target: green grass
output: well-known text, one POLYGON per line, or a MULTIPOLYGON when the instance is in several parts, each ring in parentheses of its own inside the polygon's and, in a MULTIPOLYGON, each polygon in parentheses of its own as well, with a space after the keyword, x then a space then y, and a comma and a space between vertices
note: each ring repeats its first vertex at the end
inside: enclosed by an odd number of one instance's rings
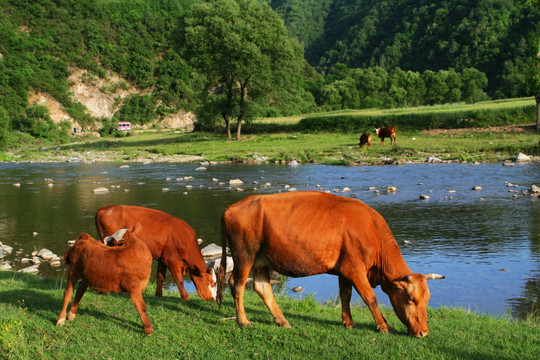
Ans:
POLYGON ((246 291, 246 312, 254 327, 241 329, 230 318, 235 314, 231 296, 227 291, 222 308, 215 303, 203 301, 195 294, 189 302, 182 301, 176 292, 166 292, 164 298, 158 299, 152 295, 153 289, 147 290, 144 296, 149 317, 156 331, 150 338, 145 336, 138 315, 127 297, 120 295, 99 296, 90 290, 82 299, 77 318, 63 327, 56 327, 55 323, 61 307, 65 281, 41 279, 37 276, 8 272, 0 272, 0 358, 5 359, 93 359, 97 358, 126 359, 249 359, 257 358, 280 359, 339 359, 352 358, 369 359, 386 358, 423 359, 537 359, 540 339, 540 331, 536 321, 516 321, 472 314, 462 310, 445 308, 428 310, 430 333, 425 339, 415 339, 410 337, 391 309, 383 308, 383 312, 396 332, 392 335, 379 334, 367 307, 356 305, 352 312, 358 327, 345 330, 341 325, 339 304, 320 305, 310 297, 302 301, 279 296, 276 300, 294 328, 284 330, 273 324, 272 317, 258 296, 251 290, 246 291))

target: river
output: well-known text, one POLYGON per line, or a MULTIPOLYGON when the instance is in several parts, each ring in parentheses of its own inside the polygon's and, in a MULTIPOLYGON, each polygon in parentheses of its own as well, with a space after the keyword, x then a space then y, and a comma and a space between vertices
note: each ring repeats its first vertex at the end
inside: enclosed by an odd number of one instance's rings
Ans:
MULTIPOLYGON (((142 205, 170 213, 187 221, 203 241, 202 247, 210 243, 220 244, 219 224, 221 215, 227 206, 251 194, 268 194, 280 191, 327 190, 337 194, 362 200, 383 215, 392 230, 407 263, 414 272, 433 272, 446 275, 446 279, 429 281, 431 295, 430 306, 458 307, 482 314, 522 317, 537 309, 540 292, 540 200, 521 193, 540 179, 540 164, 517 164, 511 167, 493 163, 476 165, 462 164, 412 164, 397 166, 376 166, 354 167, 314 165, 244 165, 222 164, 206 166, 206 170, 197 170, 199 164, 141 163, 1 163, 0 168, 0 242, 12 246, 14 251, 3 259, 11 262, 15 270, 25 267, 19 259, 35 250, 46 247, 61 256, 66 249, 68 240, 73 240, 83 231, 97 237, 93 217, 99 207, 112 204, 142 205), (241 179, 243 184, 229 187, 230 179, 241 179), (92 190, 106 186, 110 191, 98 194, 92 190), (420 200, 419 195, 429 195, 429 200, 420 200), (394 192, 385 191, 392 186, 398 189, 394 192), (478 185, 482 190, 471 190, 478 185)), ((338 282, 335 276, 320 275, 304 278, 287 278, 279 290, 296 297, 311 295, 321 302, 335 299, 338 293, 338 282), (290 289, 302 285, 302 293, 293 293, 290 289)), ((65 280, 65 266, 54 268, 45 263, 40 265, 40 274, 65 280)), ((389 304, 388 297, 377 288, 376 294, 380 302, 389 304)), ((356 292, 353 301, 362 303, 356 292)), ((193 285, 188 283, 188 291, 194 292, 193 285)))

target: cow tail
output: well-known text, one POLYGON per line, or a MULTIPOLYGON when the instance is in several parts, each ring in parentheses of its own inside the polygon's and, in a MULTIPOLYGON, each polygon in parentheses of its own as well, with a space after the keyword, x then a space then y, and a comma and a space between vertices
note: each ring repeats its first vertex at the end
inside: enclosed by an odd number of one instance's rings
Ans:
POLYGON ((64 264, 70 265, 70 260, 71 248, 69 248, 65 251, 64 256, 64 264))
POLYGON ((224 217, 222 217, 221 222, 221 229, 222 251, 221 263, 220 265, 217 278, 217 288, 216 301, 220 307, 223 299, 223 292, 225 284, 226 271, 227 263, 227 254, 226 250, 227 246, 227 230, 225 224, 224 217))

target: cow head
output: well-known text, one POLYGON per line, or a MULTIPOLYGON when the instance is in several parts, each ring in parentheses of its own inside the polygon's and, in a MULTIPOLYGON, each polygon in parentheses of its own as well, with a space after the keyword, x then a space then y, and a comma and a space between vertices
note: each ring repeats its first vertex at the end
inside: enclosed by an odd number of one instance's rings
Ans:
POLYGON ((375 128, 375 131, 376 135, 379 135, 379 132, 381 128, 375 128))
POLYGON ((197 292, 202 299, 216 301, 217 290, 216 275, 214 270, 212 267, 208 267, 202 271, 196 268, 190 275, 191 278, 195 285, 197 292))
POLYGON ((445 277, 437 274, 412 274, 400 279, 392 281, 393 286, 386 291, 389 297, 396 315, 407 328, 410 335, 416 337, 425 337, 429 331, 427 323, 427 305, 430 297, 430 293, 427 284, 427 279, 440 279, 445 277))

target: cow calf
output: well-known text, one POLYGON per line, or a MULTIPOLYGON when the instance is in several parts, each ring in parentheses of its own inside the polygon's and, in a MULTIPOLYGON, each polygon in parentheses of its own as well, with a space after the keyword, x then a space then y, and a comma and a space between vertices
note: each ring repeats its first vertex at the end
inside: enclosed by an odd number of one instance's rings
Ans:
POLYGON ((57 321, 56 325, 61 326, 65 324, 67 307, 72 297, 75 284, 80 279, 75 298, 66 319, 70 320, 75 319, 79 303, 84 294, 89 287, 100 293, 113 293, 127 292, 141 319, 147 335, 151 335, 154 331, 146 312, 146 306, 142 296, 142 292, 146 289, 151 270, 152 256, 146 244, 133 235, 131 231, 120 230, 125 232, 121 241, 121 246, 108 246, 84 233, 79 236, 74 246, 66 251, 64 257, 65 263, 70 265, 68 275, 67 287, 64 293, 63 307, 57 321))

